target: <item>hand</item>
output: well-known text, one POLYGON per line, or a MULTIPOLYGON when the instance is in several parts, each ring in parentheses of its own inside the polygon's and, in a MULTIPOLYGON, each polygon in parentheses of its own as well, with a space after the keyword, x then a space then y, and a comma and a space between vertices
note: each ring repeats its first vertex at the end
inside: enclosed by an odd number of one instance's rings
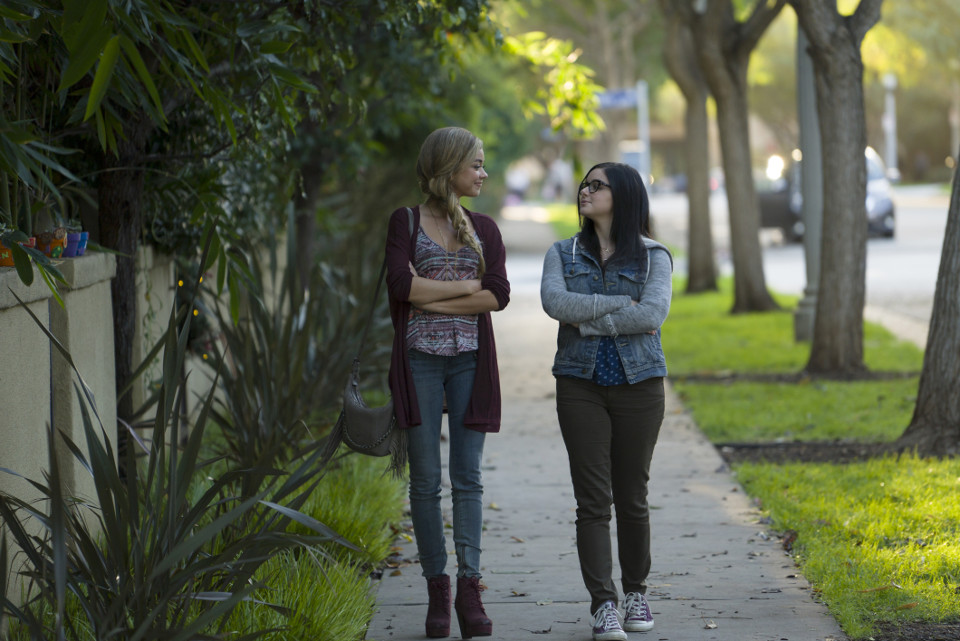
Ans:
POLYGON ((466 283, 468 288, 468 295, 476 293, 482 291, 482 285, 480 279, 470 279, 462 282, 466 283))
POLYGON ((414 277, 418 277, 418 274, 412 262, 408 262, 408 266, 411 273, 414 277))

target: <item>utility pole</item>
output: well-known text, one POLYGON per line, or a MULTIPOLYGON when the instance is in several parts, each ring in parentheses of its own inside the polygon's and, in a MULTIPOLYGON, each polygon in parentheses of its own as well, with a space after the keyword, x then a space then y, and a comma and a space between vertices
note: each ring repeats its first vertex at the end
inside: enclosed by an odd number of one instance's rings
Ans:
POLYGON ((900 172, 898 167, 897 148, 897 134, 896 115, 895 90, 898 84, 896 75, 887 72, 883 77, 883 84, 886 90, 885 99, 885 109, 882 119, 882 124, 885 135, 885 158, 887 178, 896 183, 900 180, 900 172))

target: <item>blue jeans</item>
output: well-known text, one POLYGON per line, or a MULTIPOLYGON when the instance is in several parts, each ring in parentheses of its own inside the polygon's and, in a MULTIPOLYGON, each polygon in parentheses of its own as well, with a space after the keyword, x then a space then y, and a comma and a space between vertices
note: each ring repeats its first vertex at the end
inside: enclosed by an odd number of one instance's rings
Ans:
POLYGON ((476 368, 476 352, 468 352, 453 356, 436 356, 410 349, 409 358, 416 389, 422 423, 407 430, 410 479, 409 494, 412 518, 423 576, 432 577, 444 574, 447 558, 441 503, 441 482, 442 472, 440 438, 444 399, 446 394, 449 435, 449 471, 453 504, 453 533, 458 565, 457 577, 480 577, 479 569, 482 522, 482 491, 481 464, 485 434, 465 427, 463 421, 472 392, 476 368))

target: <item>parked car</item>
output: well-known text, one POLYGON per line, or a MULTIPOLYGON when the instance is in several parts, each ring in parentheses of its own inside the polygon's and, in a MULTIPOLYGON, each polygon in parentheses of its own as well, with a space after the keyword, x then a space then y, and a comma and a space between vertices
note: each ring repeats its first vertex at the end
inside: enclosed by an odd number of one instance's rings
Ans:
MULTIPOLYGON (((797 161, 792 163, 785 171, 782 178, 772 182, 768 189, 758 189, 761 217, 761 228, 781 228, 785 241, 796 242, 802 239, 804 231, 804 224, 801 218, 802 198, 800 183, 801 162, 797 161)), ((884 164, 875 150, 867 146, 865 153, 865 158, 867 173, 866 206, 868 233, 873 236, 893 237, 895 233, 895 208, 891 196, 891 185, 886 176, 884 164)))

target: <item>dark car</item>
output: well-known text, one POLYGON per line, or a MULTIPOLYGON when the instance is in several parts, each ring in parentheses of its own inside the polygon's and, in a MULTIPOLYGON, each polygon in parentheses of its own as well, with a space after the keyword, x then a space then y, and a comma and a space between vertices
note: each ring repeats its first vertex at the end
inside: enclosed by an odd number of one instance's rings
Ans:
MULTIPOLYGON (((801 219, 802 197, 800 182, 801 163, 797 160, 789 166, 781 178, 773 182, 770 189, 758 190, 761 216, 761 228, 780 228, 786 241, 796 242, 802 239, 805 225, 801 219)), ((895 208, 891 196, 891 185, 886 176, 884 165, 876 151, 869 147, 865 151, 867 178, 866 208, 868 231, 870 235, 892 238, 895 232, 895 208)))

